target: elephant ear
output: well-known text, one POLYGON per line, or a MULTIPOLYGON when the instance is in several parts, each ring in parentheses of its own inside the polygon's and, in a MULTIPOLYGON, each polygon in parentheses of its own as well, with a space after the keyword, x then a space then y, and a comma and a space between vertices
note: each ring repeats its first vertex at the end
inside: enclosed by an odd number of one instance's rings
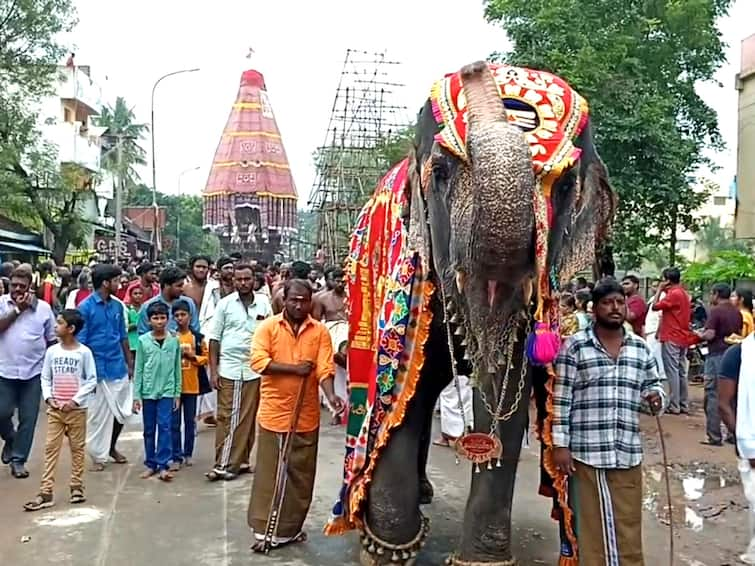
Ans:
POLYGON ((407 227, 410 248, 419 252, 424 267, 428 269, 431 264, 431 249, 430 244, 431 240, 426 205, 422 190, 421 179, 421 165, 415 148, 409 154, 408 178, 405 189, 405 195, 406 199, 403 212, 403 216, 407 227))
POLYGON ((610 183, 607 170, 594 146, 589 123, 576 143, 583 150, 580 160, 556 185, 552 199, 554 214, 554 224, 550 236, 549 265, 555 266, 560 282, 567 282, 577 273, 588 269, 592 270, 595 278, 612 273, 612 262, 609 243, 614 216, 617 206, 617 197, 610 183))

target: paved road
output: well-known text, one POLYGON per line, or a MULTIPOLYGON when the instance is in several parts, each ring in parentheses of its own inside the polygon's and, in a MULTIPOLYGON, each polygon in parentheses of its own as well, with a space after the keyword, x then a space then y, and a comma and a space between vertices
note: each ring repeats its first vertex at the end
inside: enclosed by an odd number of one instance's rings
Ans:
MULTIPOLYGON (((193 564, 227 566, 270 563, 296 565, 358 564, 358 540, 354 534, 338 537, 326 537, 320 533, 339 485, 342 450, 342 431, 323 424, 315 496, 306 527, 311 538, 307 544, 283 549, 269 558, 251 554, 248 548, 251 540, 245 519, 251 484, 249 475, 227 483, 208 483, 203 476, 211 461, 213 432, 201 428, 194 467, 180 472, 172 484, 140 479, 142 446, 138 423, 129 424, 123 434, 122 449, 132 463, 123 466, 111 465, 105 473, 87 473, 88 501, 82 507, 70 506, 67 501, 68 456, 64 453, 58 473, 57 506, 44 512, 24 513, 21 505, 37 492, 44 438, 44 421, 41 417, 28 480, 13 480, 4 467, 0 472, 0 564, 19 566, 137 566, 151 564, 166 566, 193 564)), ((549 520, 549 502, 537 494, 537 443, 531 447, 524 449, 513 512, 516 552, 523 565, 555 564, 557 540, 556 525, 549 520)), ((449 449, 433 448, 430 474, 436 490, 435 502, 424 511, 433 519, 431 537, 417 564, 440 565, 452 549, 458 536, 469 480, 469 465, 456 465, 449 449)))

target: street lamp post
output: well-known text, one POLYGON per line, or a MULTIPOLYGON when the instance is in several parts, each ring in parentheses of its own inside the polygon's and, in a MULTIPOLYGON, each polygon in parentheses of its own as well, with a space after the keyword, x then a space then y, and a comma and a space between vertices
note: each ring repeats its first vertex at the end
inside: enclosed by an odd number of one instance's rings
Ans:
POLYGON ((193 68, 174 71, 163 75, 156 80, 153 86, 151 96, 151 141, 152 163, 152 202, 154 218, 153 233, 153 243, 157 245, 158 213, 157 203, 156 180, 155 147, 155 119, 154 106, 155 92, 158 85, 165 79, 172 76, 185 73, 197 72, 200 68, 193 68))
POLYGON ((178 261, 180 256, 180 239, 181 217, 181 206, 182 186, 181 184, 183 176, 186 174, 200 169, 199 165, 191 168, 186 169, 179 174, 178 181, 178 212, 176 220, 176 261, 178 261))

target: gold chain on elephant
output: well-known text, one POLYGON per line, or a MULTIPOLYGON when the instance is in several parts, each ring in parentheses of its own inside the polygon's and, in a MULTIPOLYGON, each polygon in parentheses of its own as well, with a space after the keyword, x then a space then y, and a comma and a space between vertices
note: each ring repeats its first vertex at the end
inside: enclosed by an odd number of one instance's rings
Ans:
POLYGON ((515 398, 510 409, 503 414, 505 396, 508 388, 510 371, 512 367, 513 354, 516 332, 519 326, 517 316, 511 316, 504 331, 506 352, 505 359, 505 371, 500 392, 495 411, 490 404, 482 388, 478 387, 479 396, 491 418, 491 427, 488 434, 473 432, 471 426, 467 424, 460 384, 454 353, 454 349, 447 302, 442 282, 440 288, 444 311, 444 316, 453 380, 457 395, 459 411, 461 415, 464 433, 456 442, 455 446, 457 457, 457 465, 459 455, 473 462, 475 466, 475 472, 480 473, 480 464, 487 463, 487 470, 493 469, 492 460, 496 460, 496 467, 501 467, 501 461, 503 450, 502 442, 497 434, 498 423, 507 421, 516 413, 520 404, 525 384, 527 363, 523 363, 520 377, 515 398))
MULTIPOLYGON (((503 414, 505 395, 508 388, 509 377, 509 373, 512 368, 513 352, 515 340, 514 339, 518 325, 511 325, 507 330, 505 335, 507 344, 506 361, 506 371, 503 379, 497 406, 494 412, 482 388, 479 388, 480 397, 488 413, 492 420, 491 425, 491 435, 495 432, 498 423, 506 422, 517 412, 522 398, 526 380, 528 365, 523 357, 517 389, 514 400, 510 409, 503 414)), ((529 334, 531 327, 531 318, 528 317, 525 335, 529 334)), ((516 317, 512 316, 510 320, 516 317)))

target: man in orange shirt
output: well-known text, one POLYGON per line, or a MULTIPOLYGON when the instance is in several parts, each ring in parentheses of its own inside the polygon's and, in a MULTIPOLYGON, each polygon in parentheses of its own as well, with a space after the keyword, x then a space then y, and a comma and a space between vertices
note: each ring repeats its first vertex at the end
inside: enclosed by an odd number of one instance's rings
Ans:
POLYGON ((333 382, 334 374, 332 341, 325 325, 309 316, 312 309, 312 288, 306 280, 292 279, 284 283, 284 311, 262 322, 256 330, 253 339, 251 358, 252 369, 261 374, 260 401, 257 419, 259 427, 256 470, 248 512, 248 521, 256 540, 253 550, 262 552, 276 487, 284 490, 276 527, 268 540, 270 548, 307 540, 302 528, 311 503, 315 477, 320 417, 318 385, 322 388, 332 408, 341 413, 345 402, 335 395, 333 382), (293 431, 287 465, 283 472, 285 481, 278 481, 278 462, 289 431, 293 431), (303 396, 300 406, 298 401, 301 392, 303 396))

